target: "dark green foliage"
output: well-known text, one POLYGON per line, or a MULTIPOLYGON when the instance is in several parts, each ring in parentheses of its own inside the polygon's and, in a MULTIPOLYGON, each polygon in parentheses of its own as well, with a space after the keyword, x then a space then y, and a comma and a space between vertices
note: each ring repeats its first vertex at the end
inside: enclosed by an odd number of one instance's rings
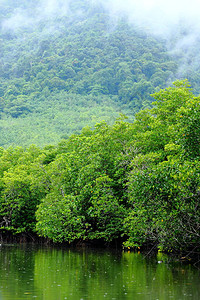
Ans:
POLYGON ((8 150, 4 150, 0 159, 1 169, 1 176, 0 180, 1 184, 0 213, 1 225, 1 229, 8 230, 14 233, 29 232, 35 230, 35 212, 39 203, 41 198, 43 198, 46 192, 45 179, 45 175, 41 165, 42 156, 42 152, 34 146, 31 146, 26 152, 21 148, 15 148, 17 149, 9 148, 8 150))
POLYGON ((126 234, 130 236, 125 246, 140 246, 146 243, 154 243, 165 249, 185 249, 199 244, 199 238, 200 232, 199 223, 200 219, 199 210, 199 189, 200 185, 199 160, 199 133, 200 123, 197 117, 200 113, 200 102, 199 97, 194 97, 186 82, 175 82, 175 87, 164 90, 154 95, 156 99, 155 108, 141 112, 137 116, 135 124, 137 130, 134 144, 139 148, 139 153, 132 162, 132 169, 129 179, 129 199, 131 207, 129 215, 125 220, 126 234))
POLYGON ((131 177, 129 185, 132 210, 125 222, 125 226, 130 237, 126 245, 129 246, 140 246, 144 243, 150 242, 158 245, 162 249, 176 249, 178 250, 197 245, 199 242, 199 222, 200 218, 199 209, 199 181, 200 177, 199 166, 199 160, 194 163, 188 162, 181 164, 178 162, 163 162, 152 168, 135 173, 131 177))
POLYGON ((102 238, 107 241, 111 241, 122 234, 123 223, 123 219, 126 213, 125 207, 122 200, 123 186, 122 181, 118 179, 117 171, 118 169, 118 152, 123 149, 125 142, 130 139, 126 132, 128 124, 122 121, 118 121, 113 127, 109 126, 105 123, 97 124, 95 130, 85 128, 80 135, 71 136, 68 141, 58 145, 58 155, 55 160, 48 166, 49 170, 49 175, 52 180, 51 185, 52 194, 48 195, 42 202, 37 212, 37 229, 40 234, 50 237, 55 241, 61 241, 65 240, 70 241, 80 238, 86 240, 100 239, 102 238), (48 213, 53 209, 54 213, 54 221, 52 224, 52 214, 48 213), (57 235, 53 232, 56 230, 60 231, 57 235))

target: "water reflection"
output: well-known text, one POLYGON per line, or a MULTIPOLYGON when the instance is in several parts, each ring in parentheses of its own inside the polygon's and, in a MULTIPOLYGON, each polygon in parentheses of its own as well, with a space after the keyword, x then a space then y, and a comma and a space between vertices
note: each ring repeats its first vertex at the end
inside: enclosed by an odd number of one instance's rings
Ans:
POLYGON ((86 300, 93 299, 97 300, 106 299, 112 300, 117 299, 131 300, 136 299, 160 300, 177 299, 200 299, 199 270, 189 265, 185 265, 178 263, 168 263, 168 259, 166 256, 149 258, 139 253, 115 252, 110 251, 82 250, 60 249, 56 248, 3 245, 0 249, 0 260, 1 264, 0 277, 0 300, 28 299, 55 300, 63 299, 78 300, 86 300), (164 263, 157 263, 162 260, 164 263))

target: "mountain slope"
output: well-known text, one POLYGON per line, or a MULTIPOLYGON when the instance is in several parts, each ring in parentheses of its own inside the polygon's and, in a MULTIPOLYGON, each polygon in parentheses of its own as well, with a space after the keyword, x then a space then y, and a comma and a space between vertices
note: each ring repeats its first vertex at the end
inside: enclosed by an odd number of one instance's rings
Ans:
POLYGON ((12 144, 26 146, 32 143, 42 146, 51 143, 55 143, 87 125, 92 126, 103 119, 111 123, 122 113, 127 114, 132 121, 135 113, 144 107, 149 106, 152 100, 150 94, 172 82, 175 78, 178 66, 174 59, 167 52, 165 42, 149 35, 140 29, 129 25, 123 19, 116 21, 110 17, 103 7, 90 1, 68 1, 67 6, 56 6, 55 10, 39 5, 40 1, 9 1, 0 5, 1 25, 0 37, 1 41, 0 55, 0 128, 0 145, 6 147, 12 144))

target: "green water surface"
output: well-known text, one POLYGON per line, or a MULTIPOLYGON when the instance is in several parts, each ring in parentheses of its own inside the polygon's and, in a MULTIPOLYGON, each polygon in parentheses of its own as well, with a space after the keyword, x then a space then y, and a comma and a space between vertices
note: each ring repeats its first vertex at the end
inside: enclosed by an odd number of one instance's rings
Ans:
POLYGON ((67 299, 74 300, 100 300, 104 299, 115 300, 121 300, 146 299, 150 300, 187 299, 200 299, 200 270, 191 265, 172 260, 167 256, 160 254, 149 257, 149 256, 139 253, 116 251, 81 249, 77 250, 64 248, 52 247, 45 247, 18 245, 2 245, 0 248, 0 300, 32 299, 51 300, 67 299))

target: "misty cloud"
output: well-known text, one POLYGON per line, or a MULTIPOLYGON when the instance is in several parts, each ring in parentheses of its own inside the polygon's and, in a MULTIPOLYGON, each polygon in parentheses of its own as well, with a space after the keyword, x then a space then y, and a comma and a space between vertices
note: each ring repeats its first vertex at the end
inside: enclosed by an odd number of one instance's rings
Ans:
POLYGON ((27 27, 31 26, 34 22, 34 18, 33 18, 30 16, 24 11, 20 9, 16 9, 12 15, 11 16, 11 17, 3 21, 1 25, 3 30, 15 30, 19 28, 20 27, 27 27))
POLYGON ((125 16, 129 23, 141 28, 148 33, 165 39, 168 50, 171 55, 179 58, 180 64, 178 74, 180 77, 192 68, 197 70, 200 66, 200 55, 198 50, 200 43, 200 4, 199 0, 153 0, 95 0, 104 5, 104 6, 109 12, 111 16, 115 16, 115 18, 119 18, 125 16))
POLYGON ((62 16, 66 15, 68 12, 69 11, 68 2, 67 0, 41 0, 38 5, 39 11, 40 11, 40 15, 44 15, 42 14, 49 16, 57 15, 62 16))
POLYGON ((200 28, 200 2, 197 0, 189 0, 191 1, 183 0, 170 0, 166 1, 162 0, 103 0, 96 0, 102 3, 109 10, 111 15, 120 16, 124 14, 128 17, 129 22, 133 23, 146 29, 154 34, 164 35, 168 35, 172 33, 175 28, 181 23, 194 27, 193 29, 200 28))
MULTIPOLYGON (((129 22, 141 27, 154 34, 165 35, 170 35, 180 23, 184 23, 186 26, 190 26, 196 31, 200 29, 200 2, 197 0, 167 0, 125 0, 87 0, 94 4, 102 4, 106 10, 108 10, 111 16, 117 17, 126 16, 129 22)), ((32 11, 27 11, 26 9, 18 8, 14 9, 12 14, 9 19, 3 22, 4 29, 5 27, 11 28, 12 24, 17 27, 22 26, 27 26, 42 19, 68 15, 69 11, 69 3, 73 0, 39 0, 32 3, 32 11)), ((0 0, 0 5, 6 5, 6 0, 0 0)))
MULTIPOLYGON (((23 5, 19 6, 21 7, 13 7, 13 11, 9 18, 6 18, 8 19, 2 21, 1 24, 3 30, 11 30, 15 31, 15 30, 20 28, 21 27, 29 27, 33 25, 37 25, 41 20, 51 19, 64 16, 68 14, 69 10, 68 3, 70 2, 66 0, 39 0, 39 1, 31 3, 28 7, 23 7, 23 5)), ((0 5, 6 5, 6 0, 0 0, 0 5)), ((23 1, 21 3, 23 4, 23 1)))

